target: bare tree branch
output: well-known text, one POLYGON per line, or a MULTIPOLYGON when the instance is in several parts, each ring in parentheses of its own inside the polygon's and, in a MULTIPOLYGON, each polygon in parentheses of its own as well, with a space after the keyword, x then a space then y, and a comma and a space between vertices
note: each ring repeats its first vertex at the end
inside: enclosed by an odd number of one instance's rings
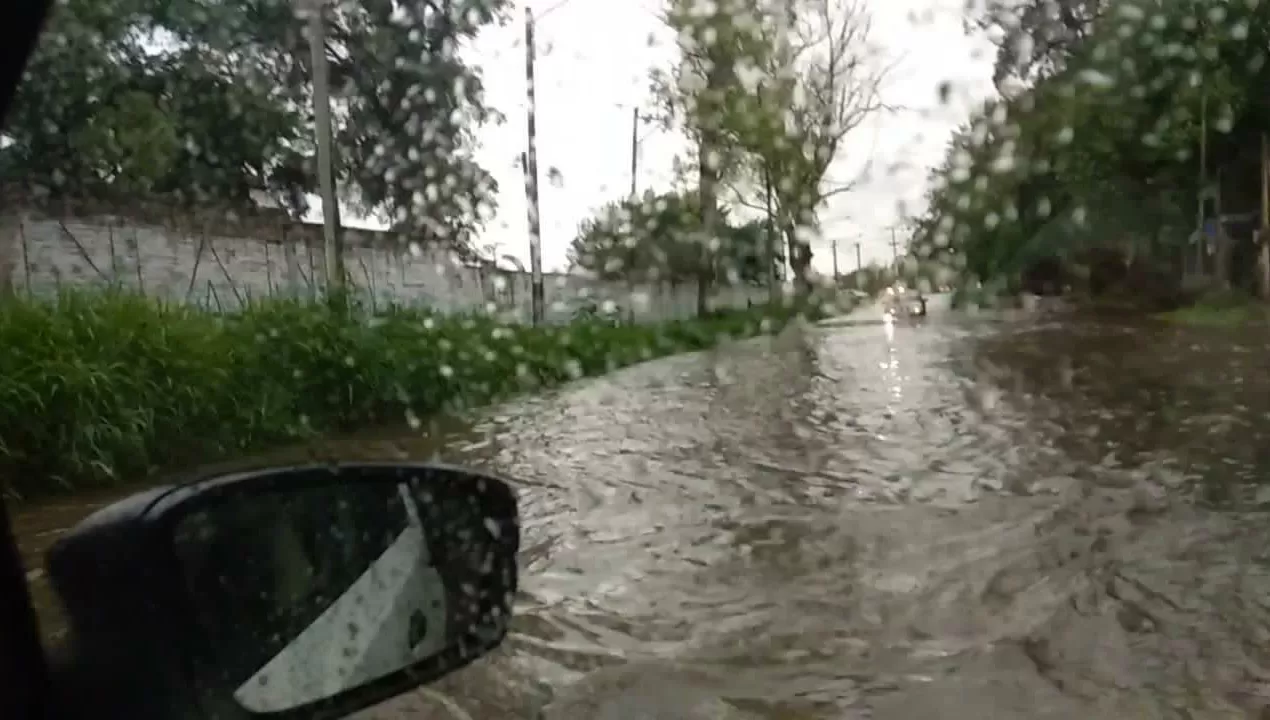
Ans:
POLYGON ((822 203, 835 196, 853 191, 860 188, 868 174, 863 171, 860 176, 848 182, 828 187, 823 187, 819 195, 822 203))
MULTIPOLYGON (((753 189, 746 190, 738 187, 736 181, 724 183, 723 187, 728 193, 732 201, 746 208, 759 211, 766 211, 766 207, 765 198, 752 199, 753 189)), ((762 193, 762 187, 758 191, 762 193)))
MULTIPOLYGON (((787 143, 778 140, 769 147, 758 149, 767 165, 780 180, 777 203, 784 215, 795 215, 813 210, 829 197, 858 188, 863 176, 845 184, 826 185, 829 168, 839 159, 844 140, 875 115, 903 112, 906 108, 883 101, 882 86, 901 61, 897 60, 875 69, 869 43, 872 22, 862 0, 793 0, 795 13, 787 38, 771 37, 774 46, 784 42, 783 52, 774 52, 766 74, 775 78, 794 77, 792 94, 782 111, 786 116, 787 143)), ((762 162, 750 170, 762 170, 762 162)), ((758 203, 743 202, 749 208, 758 203)))

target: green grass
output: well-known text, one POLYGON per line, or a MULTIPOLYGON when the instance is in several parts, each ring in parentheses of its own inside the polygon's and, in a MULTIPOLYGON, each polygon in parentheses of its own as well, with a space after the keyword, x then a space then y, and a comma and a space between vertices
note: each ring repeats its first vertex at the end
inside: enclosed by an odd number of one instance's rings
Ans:
POLYGON ((1199 327, 1234 328, 1251 323, 1262 315, 1256 309, 1249 307, 1218 308, 1199 306, 1187 307, 1161 314, 1160 318, 1168 322, 1186 326, 1199 327))
POLYGON ((1236 291, 1215 291, 1204 295, 1194 304, 1157 315, 1157 317, 1167 322, 1192 327, 1225 328, 1237 328, 1265 320, 1270 316, 1266 305, 1255 298, 1236 291))
POLYGON ((52 303, 17 299, 0 301, 0 490, 21 498, 134 482, 159 469, 185 463, 205 462, 327 434, 406 422, 464 409, 669 354, 708 348, 725 338, 739 338, 776 330, 795 314, 793 309, 744 311, 652 326, 610 325, 595 320, 542 329, 505 325, 484 317, 448 317, 420 311, 394 310, 369 320, 319 304, 287 301, 261 302, 236 315, 219 315, 127 294, 69 293, 52 303))

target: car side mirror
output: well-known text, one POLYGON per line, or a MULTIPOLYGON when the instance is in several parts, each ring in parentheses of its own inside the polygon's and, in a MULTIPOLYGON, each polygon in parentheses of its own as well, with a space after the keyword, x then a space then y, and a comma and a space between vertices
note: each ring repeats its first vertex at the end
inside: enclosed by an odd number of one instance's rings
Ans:
POLYGON ((156 720, 183 717, 324 720, 357 711, 454 672, 499 645, 506 633, 517 587, 518 515, 514 491, 501 479, 449 467, 398 462, 268 468, 214 476, 138 494, 95 513, 50 548, 47 565, 50 580, 66 611, 75 686, 61 691, 81 694, 102 715, 156 720))

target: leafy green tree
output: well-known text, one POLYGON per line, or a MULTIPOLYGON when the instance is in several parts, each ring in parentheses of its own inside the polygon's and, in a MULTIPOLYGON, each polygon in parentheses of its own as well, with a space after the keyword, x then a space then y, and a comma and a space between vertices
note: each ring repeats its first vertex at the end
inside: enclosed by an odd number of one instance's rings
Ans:
POLYGON ((134 90, 122 93, 86 124, 72 132, 67 139, 69 148, 101 173, 98 179, 134 192, 153 191, 155 182, 171 172, 180 148, 177 131, 165 107, 165 99, 134 90))
POLYGON ((713 281, 713 264, 709 259, 708 239, 717 237, 722 226, 719 193, 721 182, 736 165, 736 154, 726 141, 725 127, 729 103, 744 91, 740 78, 751 55, 764 50, 755 30, 759 16, 755 0, 728 0, 704 4, 694 0, 668 0, 664 14, 665 23, 675 31, 679 40, 680 59, 669 75, 655 75, 654 82, 669 117, 679 122, 695 149, 695 167, 698 178, 698 205, 701 216, 701 244, 697 249, 698 314, 706 314, 709 288, 713 281))
MULTIPOLYGON (((1263 89, 1270 80, 1263 49, 1270 40, 1270 9, 1254 4, 1158 3, 1147 0, 1103 0, 1099 2, 1047 1, 1051 14, 1023 9, 1021 23, 1007 34, 998 57, 998 75, 1018 80, 1003 98, 991 101, 951 141, 945 163, 935 171, 926 215, 919 224, 916 239, 926 256, 936 256, 980 281, 1007 281, 1037 259, 1057 255, 1076 256, 1093 247, 1118 247, 1129 253, 1176 252, 1194 226, 1200 174, 1198 153, 1204 124, 1208 129, 1207 174, 1258 144, 1258 135, 1270 126, 1263 89), (1025 35, 1028 53, 1021 55, 1017 40, 1025 35)), ((1229 261, 1223 256, 1218 272, 1227 272, 1229 261)))
POLYGON ((1077 45, 1085 39, 1093 23, 1110 3, 1106 0, 988 0, 982 13, 968 19, 967 27, 979 32, 988 31, 1000 32, 994 67, 994 80, 1000 89, 1012 82, 1033 83, 1064 68, 1067 57, 1077 45))
POLYGON ((754 220, 738 225, 729 224, 721 236, 721 245, 716 251, 716 275, 729 285, 767 285, 774 279, 779 279, 785 258, 780 246, 770 235, 768 223, 761 220, 754 220))
POLYGON ((610 203, 594 217, 583 222, 569 250, 571 264, 605 280, 618 280, 636 283, 653 282, 680 283, 697 279, 701 272, 701 217, 697 197, 676 193, 659 195, 647 194, 641 198, 610 203))
MULTIPOLYGON (((252 208, 265 198, 301 214, 315 185, 310 54, 305 21, 291 0, 67 0, 61 4, 27 72, 5 131, 9 141, 0 153, 0 181, 36 186, 51 193, 132 196, 141 191, 184 202, 252 208)), ((479 72, 458 59, 457 48, 504 15, 507 0, 449 0, 405 5, 388 0, 337 2, 328 11, 327 52, 336 122, 336 171, 343 195, 402 229, 463 245, 489 215, 494 182, 472 158, 475 128, 495 117, 484 105, 479 72)))
POLYGON ((59 6, 28 69, 5 130, 10 142, 0 154, 0 176, 6 182, 34 185, 54 194, 127 195, 145 191, 193 202, 212 200, 225 204, 250 204, 254 191, 295 196, 274 172, 288 158, 286 151, 305 136, 304 111, 297 98, 280 93, 278 87, 288 87, 263 73, 267 66, 257 53, 216 51, 226 45, 227 28, 244 26, 243 21, 223 27, 220 20, 234 17, 232 10, 243 11, 245 4, 160 3, 155 0, 115 0, 103 3, 71 0, 59 6))
POLYGON ((365 207, 381 210, 397 229, 419 232, 460 245, 469 244, 467 239, 493 212, 497 188, 492 176, 473 159, 476 128, 500 117, 485 105, 480 71, 465 63, 458 52, 485 27, 503 18, 510 3, 506 0, 447 0, 441 3, 401 3, 394 0, 365 0, 341 6, 334 22, 328 53, 332 56, 332 82, 341 85, 348 112, 336 142, 342 153, 342 165, 365 207))
MULTIPOLYGON (((725 214, 714 243, 707 243, 703 254, 701 215, 696 194, 670 193, 648 194, 636 200, 626 200, 608 205, 594 217, 583 222, 569 250, 570 264, 595 276, 611 281, 682 284, 696 281, 703 275, 701 263, 707 263, 711 274, 717 281, 732 284, 762 284, 767 282, 767 232, 765 224, 755 221, 733 227, 725 214)), ((773 263, 781 263, 783 259, 779 254, 771 259, 773 263)))

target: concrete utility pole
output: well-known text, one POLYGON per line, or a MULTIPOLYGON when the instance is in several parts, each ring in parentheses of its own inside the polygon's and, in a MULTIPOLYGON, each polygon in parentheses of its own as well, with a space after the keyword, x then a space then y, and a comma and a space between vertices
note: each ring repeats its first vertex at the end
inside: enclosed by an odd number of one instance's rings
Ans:
POLYGON ((543 284, 537 162, 536 151, 536 101, 534 71, 535 54, 534 31, 534 20, 531 8, 525 8, 526 23, 525 32, 527 99, 527 148, 523 161, 527 202, 530 248, 532 321, 535 326, 543 324, 545 295, 543 284))
POLYGON ((836 238, 832 240, 831 248, 832 246, 833 274, 835 287, 836 287, 840 276, 838 260, 838 242, 836 238))
POLYGON ((632 108, 631 148, 630 169, 631 176, 630 181, 630 195, 633 201, 637 194, 637 178, 638 166, 639 126, 640 116, 638 106, 632 108))
POLYGON ((861 271, 862 269, 861 243, 857 241, 854 243, 855 247, 857 264, 857 272, 861 271))
POLYGON ((310 7, 309 28, 309 41, 311 54, 319 171, 319 181, 323 207, 323 223, 324 255, 328 298, 344 291, 346 275, 344 269, 342 240, 340 236, 340 214, 335 189, 333 149, 329 86, 329 76, 325 46, 324 9, 326 4, 321 0, 313 0, 310 7))

